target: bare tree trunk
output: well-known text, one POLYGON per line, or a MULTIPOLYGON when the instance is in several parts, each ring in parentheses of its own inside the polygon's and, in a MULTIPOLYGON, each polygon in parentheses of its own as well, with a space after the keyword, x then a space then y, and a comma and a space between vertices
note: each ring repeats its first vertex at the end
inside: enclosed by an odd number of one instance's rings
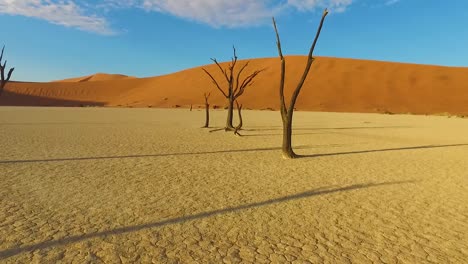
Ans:
POLYGON ((234 134, 240 136, 242 136, 238 131, 242 129, 243 123, 242 115, 241 112, 242 108, 242 104, 239 104, 237 100, 236 99, 236 104, 238 111, 239 123, 236 127, 234 131, 234 134))
POLYGON ((313 56, 313 52, 317 43, 325 18, 329 12, 326 8, 323 14, 314 40, 309 52, 308 57, 307 63, 302 76, 297 86, 292 95, 289 107, 286 106, 284 94, 285 70, 285 59, 282 52, 280 39, 275 20, 273 17, 273 23, 276 35, 278 52, 281 60, 281 75, 279 92, 280 94, 280 109, 283 125, 283 132, 282 153, 284 158, 290 159, 299 157, 294 152, 292 148, 292 124, 294 108, 297 98, 300 92, 310 70, 312 64, 314 60, 313 56))
POLYGON ((205 107, 206 116, 204 128, 208 128, 209 126, 209 104, 206 104, 205 107))
POLYGON ((1 96, 4 90, 4 88, 7 82, 6 81, 4 82, 5 81, 0 81, 0 96, 1 96))
POLYGON ((236 128, 237 130, 241 130, 243 125, 243 121, 241 112, 242 110, 242 104, 238 105, 240 104, 236 101, 236 103, 238 111, 239 123, 237 127, 236 128))
POLYGON ((287 115, 283 120, 283 135, 282 150, 282 154, 283 158, 290 159, 298 157, 298 155, 293 151, 291 141, 292 143, 292 115, 290 119, 287 115))
POLYGON ((0 78, 1 76, 0 83, 0 97, 3 92, 4 88, 9 81, 14 70, 14 68, 11 68, 8 72, 6 78, 5 77, 5 71, 7 62, 5 59, 5 61, 2 65, 2 62, 5 46, 3 46, 0 56, 0 78))
POLYGON ((192 111, 192 103, 190 106, 190 111, 192 111))
POLYGON ((231 131, 235 130, 235 129, 233 125, 233 118, 234 102, 234 98, 232 97, 230 97, 228 103, 229 101, 228 108, 228 113, 226 122, 225 131, 231 131))
POLYGON ((210 93, 206 94, 206 93, 204 94, 205 100, 205 113, 206 111, 205 126, 204 124, 203 128, 208 128, 209 126, 209 105, 210 107, 208 100, 208 99, 210 95, 210 93))

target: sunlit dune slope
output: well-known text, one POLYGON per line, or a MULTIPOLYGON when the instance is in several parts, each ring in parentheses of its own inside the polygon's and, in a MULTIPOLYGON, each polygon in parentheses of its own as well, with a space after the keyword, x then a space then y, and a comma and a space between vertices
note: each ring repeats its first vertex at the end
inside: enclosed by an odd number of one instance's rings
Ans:
POLYGON ((96 74, 91 75, 87 76, 72 78, 70 78, 62 80, 52 81, 55 82, 81 82, 102 81, 118 80, 125 79, 133 79, 136 77, 119 74, 96 73, 96 74))
MULTIPOLYGON (((448 113, 455 114, 468 114, 468 68, 434 66, 324 57, 317 57, 295 107, 300 110, 352 112, 380 112, 430 114, 448 113)), ((110 78, 100 81, 83 81, 42 83, 11 83, 7 85, 6 93, 0 98, 0 105, 86 105, 152 107, 186 107, 190 105, 199 106, 203 104, 203 92, 211 92, 210 104, 214 106, 225 107, 225 100, 203 71, 198 67, 167 75, 147 78, 110 78)), ((245 108, 260 109, 279 109, 278 91, 280 70, 280 62, 278 58, 253 59, 245 72, 246 74, 255 69, 265 69, 239 100, 245 108)), ((301 76, 306 60, 305 56, 287 56, 286 94, 291 94, 301 76)), ((213 65, 203 66, 209 71, 226 87, 226 83, 218 69, 213 65)), ((90 79, 99 79, 95 74, 90 79)), ((239 61, 239 65, 243 65, 246 61, 239 61)))

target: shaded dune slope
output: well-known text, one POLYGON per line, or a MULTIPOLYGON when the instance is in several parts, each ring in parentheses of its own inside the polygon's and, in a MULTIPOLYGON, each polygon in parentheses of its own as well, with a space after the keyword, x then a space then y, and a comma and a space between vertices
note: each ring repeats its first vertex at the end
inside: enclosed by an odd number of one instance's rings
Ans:
MULTIPOLYGON (((448 113, 453 114, 468 114, 468 68, 435 66, 323 57, 317 57, 307 80, 304 85, 296 105, 298 110, 350 112, 380 112, 430 114, 448 113)), ((202 70, 198 67, 167 75, 147 78, 110 78, 99 81, 82 81, 78 77, 72 82, 30 83, 14 82, 7 85, 7 93, 0 98, 0 105, 42 105, 31 97, 48 98, 60 106, 62 101, 67 102, 67 106, 80 104, 112 106, 157 107, 185 107, 190 105, 203 106, 203 92, 211 92, 210 104, 224 108, 225 100, 202 70), (22 95, 29 98, 24 99, 22 95)), ((239 100, 245 108, 260 109, 279 109, 278 89, 279 81, 280 62, 278 58, 253 59, 247 69, 251 70, 265 68, 252 85, 239 100)), ((286 94, 290 95, 301 75, 306 61, 305 56, 287 56, 286 94)), ((206 65, 206 69, 214 74, 218 81, 223 81, 221 73, 214 65, 206 65)), ((239 61, 239 66, 247 61, 239 61)), ((226 67, 227 63, 221 65, 226 67)), ((221 84, 226 85, 225 81, 221 84)))

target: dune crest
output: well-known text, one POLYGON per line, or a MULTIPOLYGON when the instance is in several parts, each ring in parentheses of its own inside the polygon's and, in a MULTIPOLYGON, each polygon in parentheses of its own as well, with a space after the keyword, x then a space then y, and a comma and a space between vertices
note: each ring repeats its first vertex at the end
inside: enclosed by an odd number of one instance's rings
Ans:
MULTIPOLYGON (((323 57, 317 57, 296 104, 298 110, 344 112, 411 113, 418 114, 468 114, 468 68, 410 64, 364 60, 323 57)), ((220 107, 225 107, 225 99, 215 88, 208 77, 203 72, 200 66, 167 75, 147 78, 134 78, 115 75, 98 74, 90 76, 49 83, 27 83, 13 82, 7 85, 5 94, 0 99, 0 105, 29 105, 78 106, 85 102, 90 105, 137 107, 174 107, 203 106, 204 102, 203 93, 211 91, 210 105, 220 107)), ((279 109, 278 88, 279 82, 280 60, 276 57, 270 58, 252 59, 246 74, 252 70, 265 68, 252 85, 239 100, 246 109, 279 109)), ((302 73, 306 60, 306 56, 287 56, 286 95, 290 95, 302 73)), ((203 66, 221 81, 222 76, 214 65, 203 66)), ((241 60, 238 65, 243 65, 247 60, 241 60)))
POLYGON ((101 73, 97 73, 95 74, 86 76, 71 78, 61 80, 51 81, 54 82, 82 82, 103 81, 118 80, 125 79, 132 79, 136 78, 136 77, 124 75, 122 74, 113 74, 101 73))

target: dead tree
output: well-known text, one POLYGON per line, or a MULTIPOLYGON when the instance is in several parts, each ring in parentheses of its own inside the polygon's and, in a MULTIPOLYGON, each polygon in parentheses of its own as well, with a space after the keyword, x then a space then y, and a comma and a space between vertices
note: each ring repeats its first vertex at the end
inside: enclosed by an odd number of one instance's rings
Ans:
POLYGON ((204 93, 205 102, 205 106, 206 114, 205 125, 201 128, 208 128, 209 126, 209 105, 210 107, 208 100, 210 96, 210 93, 204 93))
POLYGON ((276 33, 277 45, 279 56, 281 60, 281 75, 279 91, 280 97, 280 109, 283 125, 283 132, 282 153, 284 158, 295 158, 299 156, 293 152, 291 143, 292 133, 292 123, 294 108, 297 98, 306 79, 312 64, 314 60, 313 56, 313 52, 317 43, 325 18, 329 11, 325 9, 322 16, 315 38, 309 52, 308 57, 307 63, 302 76, 293 93, 290 102, 289 107, 286 106, 284 94, 285 72, 285 59, 282 52, 280 39, 275 20, 273 17, 273 25, 276 33))
POLYGON ((11 68, 8 72, 6 78, 5 77, 5 71, 7 62, 5 59, 5 61, 2 65, 2 62, 5 46, 3 46, 0 57, 0 73, 1 77, 0 88, 0 95, 2 94, 5 86, 9 81, 14 70, 14 68, 11 68))
POLYGON ((239 124, 235 127, 234 134, 240 136, 242 135, 238 132, 238 131, 242 129, 243 123, 242 115, 241 112, 242 108, 242 104, 239 104, 237 100, 235 102, 237 107, 239 120, 239 124))
POLYGON ((239 98, 245 91, 245 89, 253 84, 253 81, 258 74, 265 70, 264 69, 256 70, 241 81, 241 76, 242 72, 246 69, 249 64, 249 60, 244 64, 236 74, 235 69, 238 59, 235 47, 233 47, 233 51, 234 55, 227 69, 224 69, 218 62, 215 58, 211 58, 223 75, 227 83, 228 87, 227 92, 222 89, 220 84, 206 69, 202 68, 205 73, 209 76, 213 83, 216 87, 223 95, 228 101, 228 113, 226 122, 225 131, 231 131, 235 130, 233 123, 233 114, 234 104, 235 100, 239 98))

